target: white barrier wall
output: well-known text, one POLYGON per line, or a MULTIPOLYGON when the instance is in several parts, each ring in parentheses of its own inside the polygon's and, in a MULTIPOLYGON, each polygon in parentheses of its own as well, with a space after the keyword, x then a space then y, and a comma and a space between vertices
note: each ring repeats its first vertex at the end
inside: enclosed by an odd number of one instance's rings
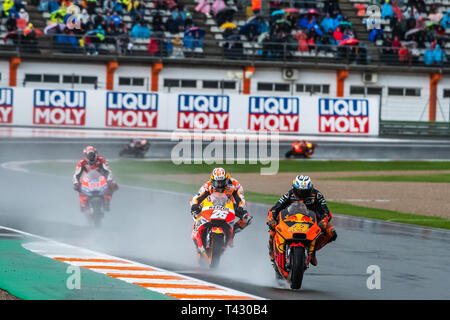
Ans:
POLYGON ((290 133, 313 134, 371 135, 378 135, 379 123, 379 107, 378 98, 323 98, 315 96, 296 96, 224 95, 173 93, 126 92, 95 90, 63 90, 20 88, 0 88, 0 125, 60 127, 76 127, 105 129, 114 128, 157 130, 192 129, 219 130, 238 129, 246 131, 273 130, 290 133))

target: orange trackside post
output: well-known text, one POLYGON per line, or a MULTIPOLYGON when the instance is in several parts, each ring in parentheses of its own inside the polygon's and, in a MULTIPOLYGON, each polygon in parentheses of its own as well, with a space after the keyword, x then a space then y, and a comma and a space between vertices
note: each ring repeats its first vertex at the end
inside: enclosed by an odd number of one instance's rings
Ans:
POLYGON ((255 67, 246 67, 244 68, 243 79, 243 94, 245 94, 247 95, 251 93, 251 77, 246 77, 246 73, 249 72, 254 73, 255 71, 255 67))
POLYGON ((163 69, 163 65, 161 62, 157 62, 152 64, 151 73, 151 91, 154 92, 158 92, 159 88, 159 74, 162 70, 163 69))
POLYGON ((19 66, 21 63, 21 59, 18 57, 14 57, 9 60, 9 85, 10 87, 14 87, 17 86, 17 70, 19 66))
POLYGON ((349 74, 348 70, 338 70, 337 73, 337 80, 336 87, 337 85, 336 96, 339 97, 343 97, 344 95, 344 88, 345 80, 348 76, 349 74))
POLYGON ((434 73, 430 75, 430 86, 429 107, 429 121, 436 121, 436 115, 437 95, 437 87, 439 82, 442 78, 442 74, 434 73))
POLYGON ((114 90, 114 73, 115 71, 118 67, 118 63, 115 61, 110 61, 107 63, 106 72, 106 90, 114 90))

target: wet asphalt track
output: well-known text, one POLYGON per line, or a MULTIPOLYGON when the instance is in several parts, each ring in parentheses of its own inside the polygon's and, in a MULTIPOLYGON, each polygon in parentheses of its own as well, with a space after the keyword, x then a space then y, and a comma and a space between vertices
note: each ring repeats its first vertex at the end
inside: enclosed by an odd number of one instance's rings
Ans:
MULTIPOLYGON (((269 299, 450 299, 447 279, 450 272, 450 232, 446 231, 350 217, 338 216, 333 220, 338 232, 338 239, 318 252, 319 265, 310 269, 306 272, 302 291, 293 291, 276 286, 267 253, 267 229, 265 225, 267 206, 251 204, 250 209, 254 216, 254 223, 244 232, 237 235, 234 247, 225 253, 219 269, 213 272, 197 265, 190 236, 192 224, 187 205, 188 195, 122 186, 113 199, 112 210, 105 218, 103 227, 98 231, 87 228, 85 218, 79 213, 77 196, 71 187, 71 172, 65 177, 56 177, 11 171, 0 167, 0 224, 73 244, 150 264, 210 281, 269 299), (368 275, 366 271, 369 265, 378 265, 381 270, 381 290, 369 290, 366 286, 368 275)), ((0 162, 45 159, 78 159, 85 142, 60 143, 56 140, 34 142, 0 140, 0 162)), ((342 150, 354 150, 346 158, 376 158, 384 155, 388 158, 404 158, 410 154, 416 154, 413 146, 379 147, 390 152, 383 153, 362 144, 359 148, 331 143, 328 147, 325 143, 317 149, 316 158, 340 158, 342 150)), ((124 141, 88 141, 93 144, 108 158, 115 158, 124 141)), ((450 147, 442 144, 421 148, 432 152, 428 159, 449 159, 450 147)), ((162 143, 152 145, 150 152, 156 157, 167 157, 168 146, 162 143)))

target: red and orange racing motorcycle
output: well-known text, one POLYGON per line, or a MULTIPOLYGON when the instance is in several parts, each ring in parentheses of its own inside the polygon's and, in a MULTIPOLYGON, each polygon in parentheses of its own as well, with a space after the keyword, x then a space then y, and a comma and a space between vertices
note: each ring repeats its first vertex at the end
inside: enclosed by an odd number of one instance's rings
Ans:
POLYGON ((192 234, 193 241, 197 248, 200 259, 206 260, 209 264, 210 268, 214 268, 218 266, 221 257, 226 248, 233 243, 234 233, 234 226, 239 219, 235 214, 233 201, 228 196, 222 193, 214 192, 203 201, 201 213, 196 217, 194 217, 194 228, 192 234))
POLYGON ((280 212, 278 219, 279 222, 275 228, 275 235, 273 241, 273 251, 276 265, 279 275, 286 280, 292 289, 300 289, 302 284, 304 273, 308 267, 311 255, 314 249, 315 242, 317 238, 321 233, 321 229, 318 225, 316 214, 312 211, 308 210, 304 204, 300 202, 295 202, 288 208, 280 212))

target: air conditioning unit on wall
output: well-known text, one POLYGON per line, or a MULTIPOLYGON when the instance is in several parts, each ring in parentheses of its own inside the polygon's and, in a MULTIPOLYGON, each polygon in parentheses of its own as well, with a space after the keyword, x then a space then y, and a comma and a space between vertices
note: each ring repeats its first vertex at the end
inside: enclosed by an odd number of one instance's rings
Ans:
POLYGON ((363 83, 370 84, 375 84, 377 81, 377 74, 375 73, 368 72, 364 72, 362 76, 362 79, 363 83))
POLYGON ((298 71, 294 69, 289 68, 287 69, 283 69, 282 74, 283 72, 283 79, 286 80, 290 81, 297 80, 298 78, 298 71))

